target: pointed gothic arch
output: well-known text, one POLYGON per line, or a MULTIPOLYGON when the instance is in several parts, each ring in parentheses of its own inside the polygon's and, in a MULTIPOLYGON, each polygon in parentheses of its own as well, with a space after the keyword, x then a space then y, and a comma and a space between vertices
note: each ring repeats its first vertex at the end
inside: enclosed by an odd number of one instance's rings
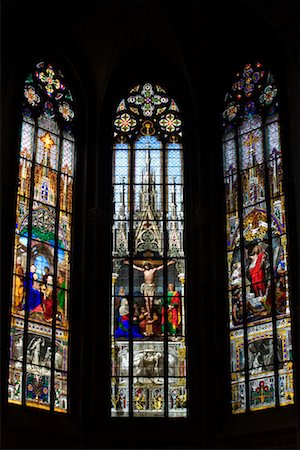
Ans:
POLYGON ((68 354, 70 325, 69 321, 70 295, 71 290, 72 218, 73 190, 75 170, 75 147, 74 124, 76 120, 75 104, 70 90, 62 72, 48 61, 41 61, 35 65, 25 81, 24 88, 23 109, 19 148, 19 174, 16 204, 16 224, 14 240, 14 267, 11 304, 10 356, 8 388, 8 402, 20 405, 60 412, 68 412, 68 354))
POLYGON ((230 91, 225 97, 223 147, 224 181, 225 187, 227 243, 229 328, 232 404, 232 413, 241 413, 294 404, 292 343, 291 331, 289 276, 289 252, 286 223, 285 206, 284 177, 282 162, 284 150, 281 146, 278 88, 271 72, 260 64, 246 64, 242 71, 238 73, 230 91))
POLYGON ((111 327, 112 357, 111 362, 112 416, 185 417, 187 413, 185 320, 185 305, 184 286, 185 278, 183 172, 182 121, 178 106, 161 86, 150 83, 144 83, 131 89, 128 96, 119 103, 114 124, 113 169, 113 229, 111 327))

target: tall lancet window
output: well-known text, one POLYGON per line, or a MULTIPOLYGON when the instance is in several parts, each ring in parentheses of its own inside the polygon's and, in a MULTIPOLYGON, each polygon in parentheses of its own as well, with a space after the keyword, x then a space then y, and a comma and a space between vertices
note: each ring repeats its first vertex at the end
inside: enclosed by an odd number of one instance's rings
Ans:
POLYGON ((184 417, 187 413, 185 321, 185 298, 184 294, 185 272, 183 178, 182 122, 178 106, 160 86, 147 83, 132 88, 127 97, 121 101, 117 109, 114 125, 113 166, 113 200, 114 210, 112 232, 112 287, 111 310, 111 335, 112 355, 111 364, 112 416, 137 416, 184 417))
POLYGON ((285 201, 283 182, 282 150, 280 135, 280 121, 278 107, 278 91, 272 74, 258 63, 253 65, 249 64, 238 74, 230 92, 225 97, 223 146, 224 176, 226 199, 228 285, 229 296, 228 301, 230 336, 232 411, 238 413, 288 405, 294 403, 289 281, 288 242, 286 232, 285 201))
POLYGON ((61 72, 50 64, 41 61, 34 68, 25 81, 23 118, 20 132, 19 153, 19 180, 16 205, 16 220, 14 254, 14 269, 12 287, 9 379, 8 400, 12 403, 63 412, 68 412, 68 363, 70 276, 73 185, 75 161, 75 143, 72 128, 75 116, 72 96, 61 72))

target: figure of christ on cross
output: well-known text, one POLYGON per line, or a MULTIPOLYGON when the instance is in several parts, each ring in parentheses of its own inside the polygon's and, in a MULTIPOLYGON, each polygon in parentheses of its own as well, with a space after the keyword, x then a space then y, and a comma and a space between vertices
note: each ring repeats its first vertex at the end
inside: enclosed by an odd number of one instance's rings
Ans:
MULTIPOLYGON (((145 300, 145 304, 146 310, 149 316, 148 319, 152 319, 152 313, 154 297, 156 292, 155 277, 157 271, 163 269, 164 265, 161 265, 157 267, 152 267, 151 263, 145 262, 142 266, 138 266, 133 263, 133 268, 139 271, 144 273, 144 283, 141 284, 141 291, 143 294, 145 300)), ((167 263, 167 266, 171 265, 176 263, 176 261, 172 260, 167 263)), ((125 259, 124 264, 129 265, 129 261, 125 259)))

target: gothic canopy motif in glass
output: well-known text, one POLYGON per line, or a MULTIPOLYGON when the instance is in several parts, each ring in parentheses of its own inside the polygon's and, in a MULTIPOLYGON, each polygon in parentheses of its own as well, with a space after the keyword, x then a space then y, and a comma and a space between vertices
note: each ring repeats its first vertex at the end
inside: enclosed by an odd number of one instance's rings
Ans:
POLYGON ((75 163, 75 142, 73 129, 76 118, 73 98, 63 74, 54 65, 44 62, 39 62, 25 80, 23 114, 19 140, 18 185, 16 203, 16 219, 14 241, 14 259, 12 284, 9 380, 8 385, 8 399, 10 403, 63 412, 68 412, 68 345, 69 341, 70 277, 72 230, 73 190, 75 163))
POLYGON ((287 405, 294 403, 289 278, 288 241, 286 231, 285 201, 278 96, 278 90, 272 74, 259 63, 246 64, 242 71, 238 73, 230 91, 225 98, 225 106, 223 114, 223 155, 226 210, 229 327, 231 380, 231 397, 233 413, 240 413, 287 405))
POLYGON ((148 82, 134 87, 118 105, 114 122, 113 169, 112 277, 111 318, 111 382, 112 416, 160 416, 171 417, 186 416, 187 410, 185 326, 185 297, 184 293, 185 273, 183 180, 182 118, 178 107, 162 87, 148 82))

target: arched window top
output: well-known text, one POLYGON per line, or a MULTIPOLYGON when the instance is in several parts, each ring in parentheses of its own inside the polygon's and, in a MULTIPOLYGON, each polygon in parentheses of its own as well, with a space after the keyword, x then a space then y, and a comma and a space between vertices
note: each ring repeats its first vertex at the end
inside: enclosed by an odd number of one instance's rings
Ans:
POLYGON ((237 73, 230 91, 225 95, 225 107, 223 113, 223 155, 226 210, 229 325, 232 413, 239 413, 293 404, 294 400, 289 281, 288 239, 286 231, 285 199, 280 136, 280 123, 278 111, 278 90, 271 72, 263 68, 260 63, 246 64, 242 72, 237 73))
POLYGON ((135 417, 186 417, 187 411, 185 297, 184 204, 183 152, 181 143, 182 123, 178 107, 161 86, 145 83, 130 89, 128 96, 119 103, 114 124, 113 167, 112 283, 111 316, 112 357, 111 362, 112 416, 135 417))
POLYGON ((71 92, 67 84, 61 71, 55 68, 51 63, 39 62, 25 80, 24 91, 24 103, 23 120, 30 121, 37 117, 39 122, 39 127, 57 134, 60 128, 65 132, 72 134, 74 123, 76 119, 74 100, 71 92))
POLYGON ((177 142, 182 135, 181 126, 182 128, 182 122, 179 109, 174 100, 169 97, 164 89, 158 85, 155 85, 148 82, 134 87, 129 91, 129 95, 119 103, 116 111, 117 115, 114 123, 115 131, 114 135, 117 140, 126 141, 132 139, 139 133, 146 137, 141 140, 139 146, 143 143, 151 148, 154 144, 158 149, 156 141, 160 138, 166 139, 172 142, 177 142))
POLYGON ((135 142, 134 147, 134 148, 139 149, 160 149, 163 147, 162 142, 156 137, 158 136, 153 136, 147 135, 145 136, 141 135, 143 136, 139 136, 135 142))
POLYGON ((229 134, 234 126, 241 123, 241 132, 245 132, 260 126, 260 114, 267 112, 267 119, 273 118, 275 112, 277 112, 278 102, 278 92, 274 78, 271 72, 264 69, 260 62, 255 64, 246 64, 242 72, 236 73, 236 78, 230 90, 225 97, 225 105, 223 115, 225 131, 229 134))

